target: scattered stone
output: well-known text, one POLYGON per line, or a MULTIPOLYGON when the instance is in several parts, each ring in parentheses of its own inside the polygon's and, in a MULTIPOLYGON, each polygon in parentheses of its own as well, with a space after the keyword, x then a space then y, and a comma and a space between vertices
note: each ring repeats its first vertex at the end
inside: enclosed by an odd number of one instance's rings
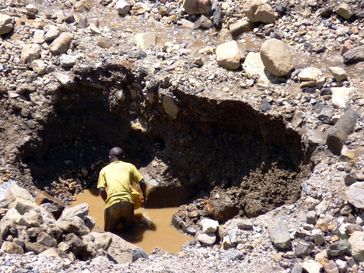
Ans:
POLYGON ((304 270, 306 270, 307 273, 320 273, 322 268, 323 268, 321 264, 313 260, 307 259, 301 265, 304 270))
POLYGON ((72 221, 76 216, 83 220, 87 217, 89 211, 89 207, 87 203, 83 203, 73 207, 69 207, 65 208, 61 215, 60 220, 68 220, 72 221))
POLYGON ((267 76, 264 64, 263 63, 260 54, 261 53, 249 52, 245 59, 244 63, 243 64, 243 68, 248 75, 249 77, 253 77, 256 75, 260 76, 259 77, 257 81, 261 83, 270 83, 270 81, 267 76))
POLYGON ((364 45, 348 50, 343 56, 345 65, 346 64, 349 65, 349 64, 353 64, 364 61, 364 45))
POLYGON ((350 173, 346 175, 344 179, 345 185, 349 187, 350 186, 357 182, 357 177, 356 173, 350 173))
POLYGON ((340 240, 340 241, 332 243, 328 248, 327 251, 329 257, 333 258, 344 255, 350 254, 350 246, 347 240, 340 240))
POLYGON ((45 39, 47 42, 51 42, 55 40, 60 34, 60 32, 58 28, 59 27, 53 26, 55 25, 50 25, 47 32, 45 34, 45 39))
POLYGON ((132 6, 131 13, 134 15, 143 15, 145 13, 150 11, 150 8, 148 4, 142 2, 138 2, 136 3, 132 6))
POLYGON ((364 260, 364 232, 356 231, 350 236, 349 240, 348 240, 351 247, 351 250, 353 258, 358 262, 363 262, 364 260))
POLYGON ((306 221, 308 224, 315 225, 317 220, 317 216, 316 211, 312 210, 308 211, 308 212, 306 216, 306 221))
POLYGON ((239 20, 235 23, 234 23, 229 26, 229 29, 233 37, 237 37, 241 35, 241 34, 250 30, 250 24, 247 20, 243 19, 239 20))
POLYGON ((205 233, 215 233, 217 230, 219 226, 219 222, 208 218, 205 218, 200 221, 200 225, 202 228, 202 232, 205 233))
POLYGON ((339 273, 339 269, 337 267, 335 262, 331 260, 332 261, 330 261, 324 265, 324 269, 326 273, 339 273))
POLYGON ((260 52, 262 61, 266 68, 269 72, 276 76, 286 76, 294 69, 293 58, 291 54, 287 45, 283 42, 279 40, 275 39, 271 39, 264 42, 261 48, 260 52))
POLYGON ((63 68, 70 68, 74 66, 78 58, 77 56, 68 55, 66 54, 62 54, 60 57, 60 66, 63 68))
POLYGON ((70 73, 55 72, 51 74, 57 79, 57 80, 61 85, 66 87, 71 86, 74 82, 74 75, 73 75, 70 73))
POLYGON ((314 247, 311 243, 303 241, 299 241, 296 246, 294 250, 296 256, 302 258, 303 258, 310 255, 311 252, 313 251, 314 247))
POLYGON ((184 0, 183 3, 183 7, 186 13, 193 15, 206 14, 204 15, 208 14, 211 8, 211 4, 210 0, 184 0))
POLYGON ((237 225, 239 229, 246 230, 253 230, 254 226, 252 220, 250 219, 242 219, 244 220, 240 220, 237 225))
POLYGON ((344 112, 344 113, 339 119, 334 126, 329 129, 328 136, 326 142, 330 151, 337 155, 340 155, 343 146, 347 138, 354 130, 357 118, 358 118, 358 114, 353 110, 350 109, 344 112))
POLYGON ((30 44, 24 46, 21 53, 21 58, 22 62, 26 63, 30 63, 35 60, 39 59, 41 56, 41 49, 40 45, 36 44, 30 44))
POLYGON ((351 185, 346 193, 348 202, 350 203, 357 208, 362 209, 364 209, 364 182, 358 182, 351 185))
POLYGON ((288 228, 287 221, 282 218, 278 217, 273 219, 271 223, 268 224, 268 229, 270 237, 271 240, 274 246, 279 250, 287 250, 291 248, 291 240, 288 228))
POLYGON ((329 69, 332 74, 337 82, 341 82, 348 79, 348 77, 346 71, 340 67, 330 67, 329 69))
POLYGON ((316 83, 317 79, 318 80, 322 73, 320 69, 313 67, 308 67, 304 69, 298 74, 299 81, 313 81, 316 83))
POLYGON ((216 51, 217 64, 226 69, 233 70, 237 70, 240 66, 240 51, 238 45, 236 41, 231 41, 223 43, 217 46, 216 51))
POLYGON ((139 33, 135 35, 134 39, 137 46, 141 49, 149 49, 155 47, 156 44, 157 34, 153 32, 148 32, 146 33, 139 33))
POLYGON ((3 14, 0 13, 0 35, 2 35, 6 34, 10 32, 14 29, 14 19, 11 17, 7 15, 3 14))
POLYGON ((354 88, 350 87, 333 87, 332 89, 331 87, 332 95, 332 104, 337 108, 345 108, 349 100, 349 97, 350 93, 354 92, 354 88))
POLYGON ((73 34, 68 32, 63 32, 65 33, 60 34, 52 43, 49 48, 49 49, 53 55, 59 55, 67 52, 70 47, 71 43, 74 38, 73 34))
POLYGON ((45 32, 42 30, 38 30, 38 29, 34 31, 33 39, 33 43, 38 44, 43 44, 45 41, 45 32))
POLYGON ((266 24, 270 24, 275 22, 276 18, 276 15, 272 7, 264 1, 248 1, 248 9, 246 13, 247 17, 248 17, 249 21, 254 23, 259 22, 266 24))
POLYGON ((115 5, 115 7, 117 11, 120 16, 124 16, 128 14, 130 12, 131 6, 127 1, 123 0, 118 0, 115 5))
POLYGON ((212 234, 208 234, 203 233, 199 234, 198 234, 196 239, 201 243, 205 245, 213 245, 216 241, 216 235, 212 234))
POLYGON ((37 243, 39 243, 45 246, 50 247, 57 247, 58 244, 56 239, 52 237, 48 234, 45 232, 41 232, 40 234, 39 232, 37 239, 37 243))
POLYGON ((335 9, 335 13, 339 15, 345 19, 348 20, 353 16, 353 13, 350 6, 348 4, 344 3, 342 3, 335 9))
POLYGON ((176 119, 178 114, 180 110, 176 103, 175 102, 173 98, 167 95, 165 95, 162 100, 162 104, 163 108, 167 114, 168 114, 170 118, 175 119, 176 119))
POLYGON ((213 26, 213 22, 205 16, 203 15, 202 14, 196 22, 195 21, 194 28, 196 29, 200 28, 201 29, 209 29, 213 26))
POLYGON ((1 250, 7 253, 12 254, 24 254, 24 252, 23 248, 19 245, 13 242, 4 241, 1 246, 1 250))

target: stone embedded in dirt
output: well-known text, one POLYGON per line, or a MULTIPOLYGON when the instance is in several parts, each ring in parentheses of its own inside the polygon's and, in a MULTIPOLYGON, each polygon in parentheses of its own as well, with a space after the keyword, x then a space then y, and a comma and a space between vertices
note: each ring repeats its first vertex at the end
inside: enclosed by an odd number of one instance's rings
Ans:
POLYGON ((24 254, 24 252, 23 248, 19 245, 13 242, 4 241, 1 246, 1 250, 7 253, 12 254, 24 254))
POLYGON ((46 33, 45 34, 45 39, 47 42, 51 42, 55 40, 60 34, 60 31, 58 27, 53 25, 50 25, 46 33))
POLYGON ((216 233, 217 230, 219 226, 219 222, 211 219, 205 218, 203 218, 199 223, 202 228, 202 232, 205 233, 216 233))
POLYGON ((312 243, 301 240, 296 244, 296 245, 294 249, 295 256, 300 257, 298 258, 303 258, 310 255, 310 254, 313 250, 314 249, 314 245, 312 243))
POLYGON ((329 69, 332 74, 334 78, 337 82, 341 82, 348 79, 347 73, 346 72, 343 68, 339 67, 330 67, 329 69))
POLYGON ((347 191, 347 194, 346 192, 348 202, 354 206, 359 209, 364 209, 364 182, 359 182, 352 184, 347 191))
POLYGON ((202 14, 196 22, 195 21, 194 28, 196 29, 200 28, 201 29, 208 29, 212 27, 213 26, 213 22, 210 19, 203 15, 202 14))
POLYGON ((31 64, 31 66, 34 72, 35 72, 39 75, 42 75, 46 73, 47 71, 48 66, 44 61, 37 59, 39 60, 34 60, 31 64))
POLYGON ((344 255, 349 255, 350 253, 350 246, 347 240, 341 240, 331 244, 327 249, 328 256, 332 258, 333 258, 344 255))
POLYGON ((59 249, 54 247, 52 247, 40 253, 39 256, 47 258, 56 259, 62 260, 60 259, 64 258, 68 258, 68 256, 63 252, 59 249))
POLYGON ((0 35, 6 34, 10 32, 14 29, 14 19, 11 17, 5 14, 0 14, 0 35))
POLYGON ((128 14, 130 12, 131 6, 127 1, 123 0, 118 0, 115 5, 115 7, 117 11, 120 16, 124 16, 128 14))
POLYGON ((326 273, 338 273, 340 272, 335 262, 335 261, 332 260, 330 261, 329 262, 324 264, 324 269, 326 273))
POLYGON ((262 46, 260 52, 262 61, 266 68, 269 72, 276 76, 285 76, 289 74, 294 68, 293 57, 289 50, 289 47, 283 42, 279 40, 275 39, 270 39, 265 41, 262 46))
POLYGON ((236 22, 229 25, 229 29, 233 37, 237 37, 241 35, 242 33, 250 31, 251 25, 250 27, 250 23, 247 20, 243 19, 241 19, 236 22))
POLYGON ((216 235, 212 234, 200 233, 202 234, 198 234, 196 238, 198 241, 204 245, 213 245, 216 241, 216 235))
POLYGON ((270 81, 267 76, 264 64, 263 63, 261 58, 260 53, 253 52, 249 52, 245 59, 243 64, 243 68, 248 75, 250 77, 254 77, 254 75, 258 75, 260 77, 256 80, 261 83, 270 83, 270 81))
POLYGON ((346 140, 351 133, 353 133, 358 117, 358 113, 356 111, 349 109, 350 110, 346 110, 336 123, 334 126, 329 129, 327 138, 326 143, 327 144, 330 151, 337 155, 340 155, 341 151, 346 140))
POLYGON ((211 4, 210 0, 184 0, 183 3, 183 7, 186 13, 193 15, 208 14, 211 8, 211 4))
POLYGON ((148 32, 144 33, 139 33, 134 36, 135 44, 141 49, 149 49, 155 47, 157 38, 157 34, 154 32, 148 32))
POLYGON ((211 198, 206 201, 206 208, 210 216, 214 219, 222 223, 232 218, 238 214, 239 210, 237 206, 233 201, 230 196, 222 191, 220 191, 217 197, 212 196, 211 198))
POLYGON ((269 24, 274 23, 276 20, 276 15, 273 9, 265 0, 255 1, 251 0, 244 4, 247 6, 247 10, 246 15, 248 18, 250 22, 256 23, 261 22, 259 23, 269 24))
POLYGON ((48 249, 49 248, 41 244, 32 242, 26 242, 28 241, 24 242, 25 246, 25 251, 28 252, 35 252, 33 253, 38 254, 48 249))
POLYGON ((286 250, 291 249, 291 240, 287 223, 287 220, 284 219, 280 217, 275 217, 268 225, 268 229, 270 238, 274 246, 275 247, 279 250, 286 250))
POLYGON ((349 50, 343 55, 344 61, 345 64, 350 65, 348 64, 353 64, 364 61, 364 45, 362 45, 349 50))
POLYGON ((135 261, 139 259, 140 258, 146 258, 149 256, 142 249, 126 241, 120 237, 112 233, 107 232, 109 233, 106 234, 111 238, 111 243, 107 249, 107 253, 109 258, 113 261, 117 262, 118 263, 130 263, 135 261))
POLYGON ((162 100, 162 105, 164 110, 172 119, 176 119, 178 114, 180 110, 179 108, 172 97, 168 95, 165 95, 162 100))
POLYGON ((57 247, 58 244, 56 239, 51 236, 45 232, 42 232, 38 234, 36 242, 48 247, 57 247))
POLYGON ((33 43, 38 44, 43 44, 45 41, 45 32, 42 30, 37 29, 37 30, 34 31, 33 38, 33 43))
POLYGON ((80 237, 72 233, 68 233, 64 238, 64 243, 68 245, 69 250, 76 256, 76 258, 83 260, 90 258, 90 253, 87 248, 87 247, 83 242, 80 237))
POLYGON ((57 79, 57 80, 61 85, 66 87, 71 86, 74 82, 74 75, 71 73, 55 72, 51 74, 57 79))
POLYGON ((41 222, 41 218, 40 213, 34 210, 30 210, 32 211, 27 212, 19 218, 17 224, 24 226, 28 227, 27 228, 31 227, 35 227, 39 226, 41 222))
POLYGON ((52 43, 49 48, 50 52, 54 55, 59 55, 67 52, 70 47, 71 43, 73 40, 74 39, 74 35, 73 34, 68 32, 63 32, 65 33, 61 33, 52 43))
POLYGON ((219 65, 224 68, 230 70, 235 70, 239 68, 240 66, 240 58, 241 60, 240 52, 237 41, 229 41, 224 43, 217 46, 216 51, 216 57, 218 65, 219 65))
POLYGON ((308 212, 306 216, 306 221, 308 224, 315 225, 317 220, 317 215, 315 210, 312 210, 308 211, 308 212))
POLYGON ((349 95, 355 91, 356 90, 352 87, 333 87, 332 89, 331 87, 332 95, 332 104, 337 108, 345 108, 349 99, 349 95))
POLYGON ((344 179, 345 185, 349 187, 350 186, 356 182, 357 182, 357 177, 356 173, 350 173, 346 175, 344 179))
POLYGON ((350 236, 349 240, 348 240, 350 245, 353 258, 358 262, 363 262, 364 260, 364 232, 356 231, 350 236))
POLYGON ((323 267, 321 264, 313 260, 309 259, 305 260, 301 263, 302 268, 308 273, 320 273, 323 267))
POLYGON ((350 6, 348 4, 344 3, 342 3, 335 9, 335 13, 339 15, 345 19, 348 20, 353 16, 353 13, 350 6))
POLYGON ((31 63, 31 62, 40 58, 41 58, 41 49, 40 45, 36 44, 28 44, 23 47, 21 54, 21 58, 22 62, 27 63, 31 63))

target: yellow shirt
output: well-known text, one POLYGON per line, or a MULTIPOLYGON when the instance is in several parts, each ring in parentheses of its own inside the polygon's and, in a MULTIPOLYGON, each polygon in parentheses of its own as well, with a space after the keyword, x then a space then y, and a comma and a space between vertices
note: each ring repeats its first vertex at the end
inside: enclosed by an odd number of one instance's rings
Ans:
POLYGON ((118 202, 123 201, 134 203, 132 192, 132 182, 139 183, 143 178, 142 176, 133 164, 128 163, 121 161, 114 161, 106 166, 100 171, 97 186, 97 188, 106 188, 107 198, 105 202, 105 208, 107 208, 118 202))

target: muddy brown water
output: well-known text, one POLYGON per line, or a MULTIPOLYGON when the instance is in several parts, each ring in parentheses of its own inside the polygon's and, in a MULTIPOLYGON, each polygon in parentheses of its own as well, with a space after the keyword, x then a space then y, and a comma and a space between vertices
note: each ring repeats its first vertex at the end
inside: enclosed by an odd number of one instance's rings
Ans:
MULTIPOLYGON (((137 218, 142 214, 152 220, 156 226, 155 231, 140 227, 135 227, 131 230, 127 231, 119 235, 126 240, 144 249, 146 252, 151 253, 154 248, 159 248, 167 251, 173 253, 179 252, 183 244, 184 244, 193 238, 192 237, 185 235, 174 228, 171 224, 172 215, 177 211, 177 208, 167 208, 149 209, 141 208, 134 211, 137 218)), ((94 230, 103 230, 104 224, 104 202, 95 190, 85 190, 76 196, 76 200, 70 205, 73 206, 83 203, 89 203, 89 215, 93 217, 96 221, 96 226, 94 230)))

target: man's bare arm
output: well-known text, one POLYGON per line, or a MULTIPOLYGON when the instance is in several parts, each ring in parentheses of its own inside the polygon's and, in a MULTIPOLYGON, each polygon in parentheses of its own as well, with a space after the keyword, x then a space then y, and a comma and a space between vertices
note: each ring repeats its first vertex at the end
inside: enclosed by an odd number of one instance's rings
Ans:
POLYGON ((107 194, 105 188, 101 187, 103 188, 99 188, 99 191, 101 196, 104 201, 106 201, 107 197, 107 194))
POLYGON ((147 198, 146 191, 146 184, 143 178, 140 182, 140 188, 143 194, 144 202, 146 201, 146 196, 147 198))

